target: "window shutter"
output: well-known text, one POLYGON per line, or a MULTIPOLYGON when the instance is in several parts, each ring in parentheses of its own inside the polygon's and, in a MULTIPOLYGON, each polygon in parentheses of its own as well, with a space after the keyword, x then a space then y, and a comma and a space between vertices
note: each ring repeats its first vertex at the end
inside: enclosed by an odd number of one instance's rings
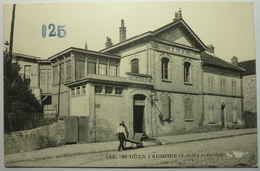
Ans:
POLYGON ((164 119, 168 119, 169 117, 169 100, 168 95, 164 94, 166 95, 162 96, 162 109, 163 117, 164 119))

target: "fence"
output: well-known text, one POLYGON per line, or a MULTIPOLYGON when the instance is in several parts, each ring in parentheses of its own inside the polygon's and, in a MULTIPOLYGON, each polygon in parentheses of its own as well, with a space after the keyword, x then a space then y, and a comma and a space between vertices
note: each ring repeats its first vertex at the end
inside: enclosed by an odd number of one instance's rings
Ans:
POLYGON ((52 124, 52 123, 56 122, 56 120, 52 118, 44 118, 44 117, 43 113, 4 113, 4 132, 6 133, 10 132, 17 131, 27 130, 39 127, 46 125, 52 124))
POLYGON ((257 113, 253 113, 249 111, 245 111, 243 115, 244 122, 245 128, 257 128, 257 113))

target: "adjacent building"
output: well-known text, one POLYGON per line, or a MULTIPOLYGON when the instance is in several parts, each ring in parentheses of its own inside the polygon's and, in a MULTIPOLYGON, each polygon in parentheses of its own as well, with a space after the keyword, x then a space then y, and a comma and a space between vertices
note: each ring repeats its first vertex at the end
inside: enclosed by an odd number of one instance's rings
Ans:
POLYGON ((246 61, 240 62, 239 61, 238 66, 245 69, 245 72, 242 73, 243 81, 243 105, 244 111, 248 111, 254 113, 258 112, 257 111, 257 97, 256 84, 257 86, 256 79, 256 65, 255 60, 248 60, 250 61, 246 61))
POLYGON ((13 56, 12 62, 13 64, 17 64, 20 68, 19 75, 27 82, 29 87, 32 91, 36 98, 41 104, 44 108, 45 113, 55 115, 56 112, 52 105, 52 71, 51 62, 46 59, 42 59, 39 57, 16 53, 14 53, 13 56))

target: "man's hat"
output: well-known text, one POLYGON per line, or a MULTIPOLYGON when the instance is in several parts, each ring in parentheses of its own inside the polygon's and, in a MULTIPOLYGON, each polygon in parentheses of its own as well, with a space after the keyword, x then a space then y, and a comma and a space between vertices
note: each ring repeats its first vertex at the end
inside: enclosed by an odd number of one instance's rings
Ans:
POLYGON ((125 125, 123 120, 119 125, 125 125))

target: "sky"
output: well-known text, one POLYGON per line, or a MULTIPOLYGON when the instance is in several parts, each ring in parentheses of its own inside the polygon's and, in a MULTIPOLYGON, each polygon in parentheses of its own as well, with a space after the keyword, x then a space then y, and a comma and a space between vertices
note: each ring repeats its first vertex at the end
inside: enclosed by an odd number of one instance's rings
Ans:
MULTIPOLYGON (((239 61, 255 59, 255 45, 254 28, 253 3, 247 2, 199 2, 190 3, 170 2, 84 2, 78 3, 51 3, 17 4, 15 18, 13 52, 36 56, 45 59, 69 47, 75 47, 84 48, 87 41, 88 49, 98 51, 104 48, 107 35, 111 38, 114 45, 119 42, 119 28, 121 23, 121 19, 124 19, 127 32, 127 39, 148 31, 152 31, 173 21, 176 12, 181 7, 183 18, 190 27, 202 41, 206 45, 212 44, 215 48, 215 55, 229 62, 233 56, 237 56, 239 61), (67 33, 64 37, 57 36, 57 29, 60 24, 67 33), (47 29, 50 24, 55 25, 56 36, 49 37, 51 29, 47 29), (46 25, 46 37, 42 37, 42 24, 46 25)), ((3 17, 4 27, 4 32, 3 41, 9 41, 12 9, 12 5, 8 4, 4 4, 4 13, 3 17)))

